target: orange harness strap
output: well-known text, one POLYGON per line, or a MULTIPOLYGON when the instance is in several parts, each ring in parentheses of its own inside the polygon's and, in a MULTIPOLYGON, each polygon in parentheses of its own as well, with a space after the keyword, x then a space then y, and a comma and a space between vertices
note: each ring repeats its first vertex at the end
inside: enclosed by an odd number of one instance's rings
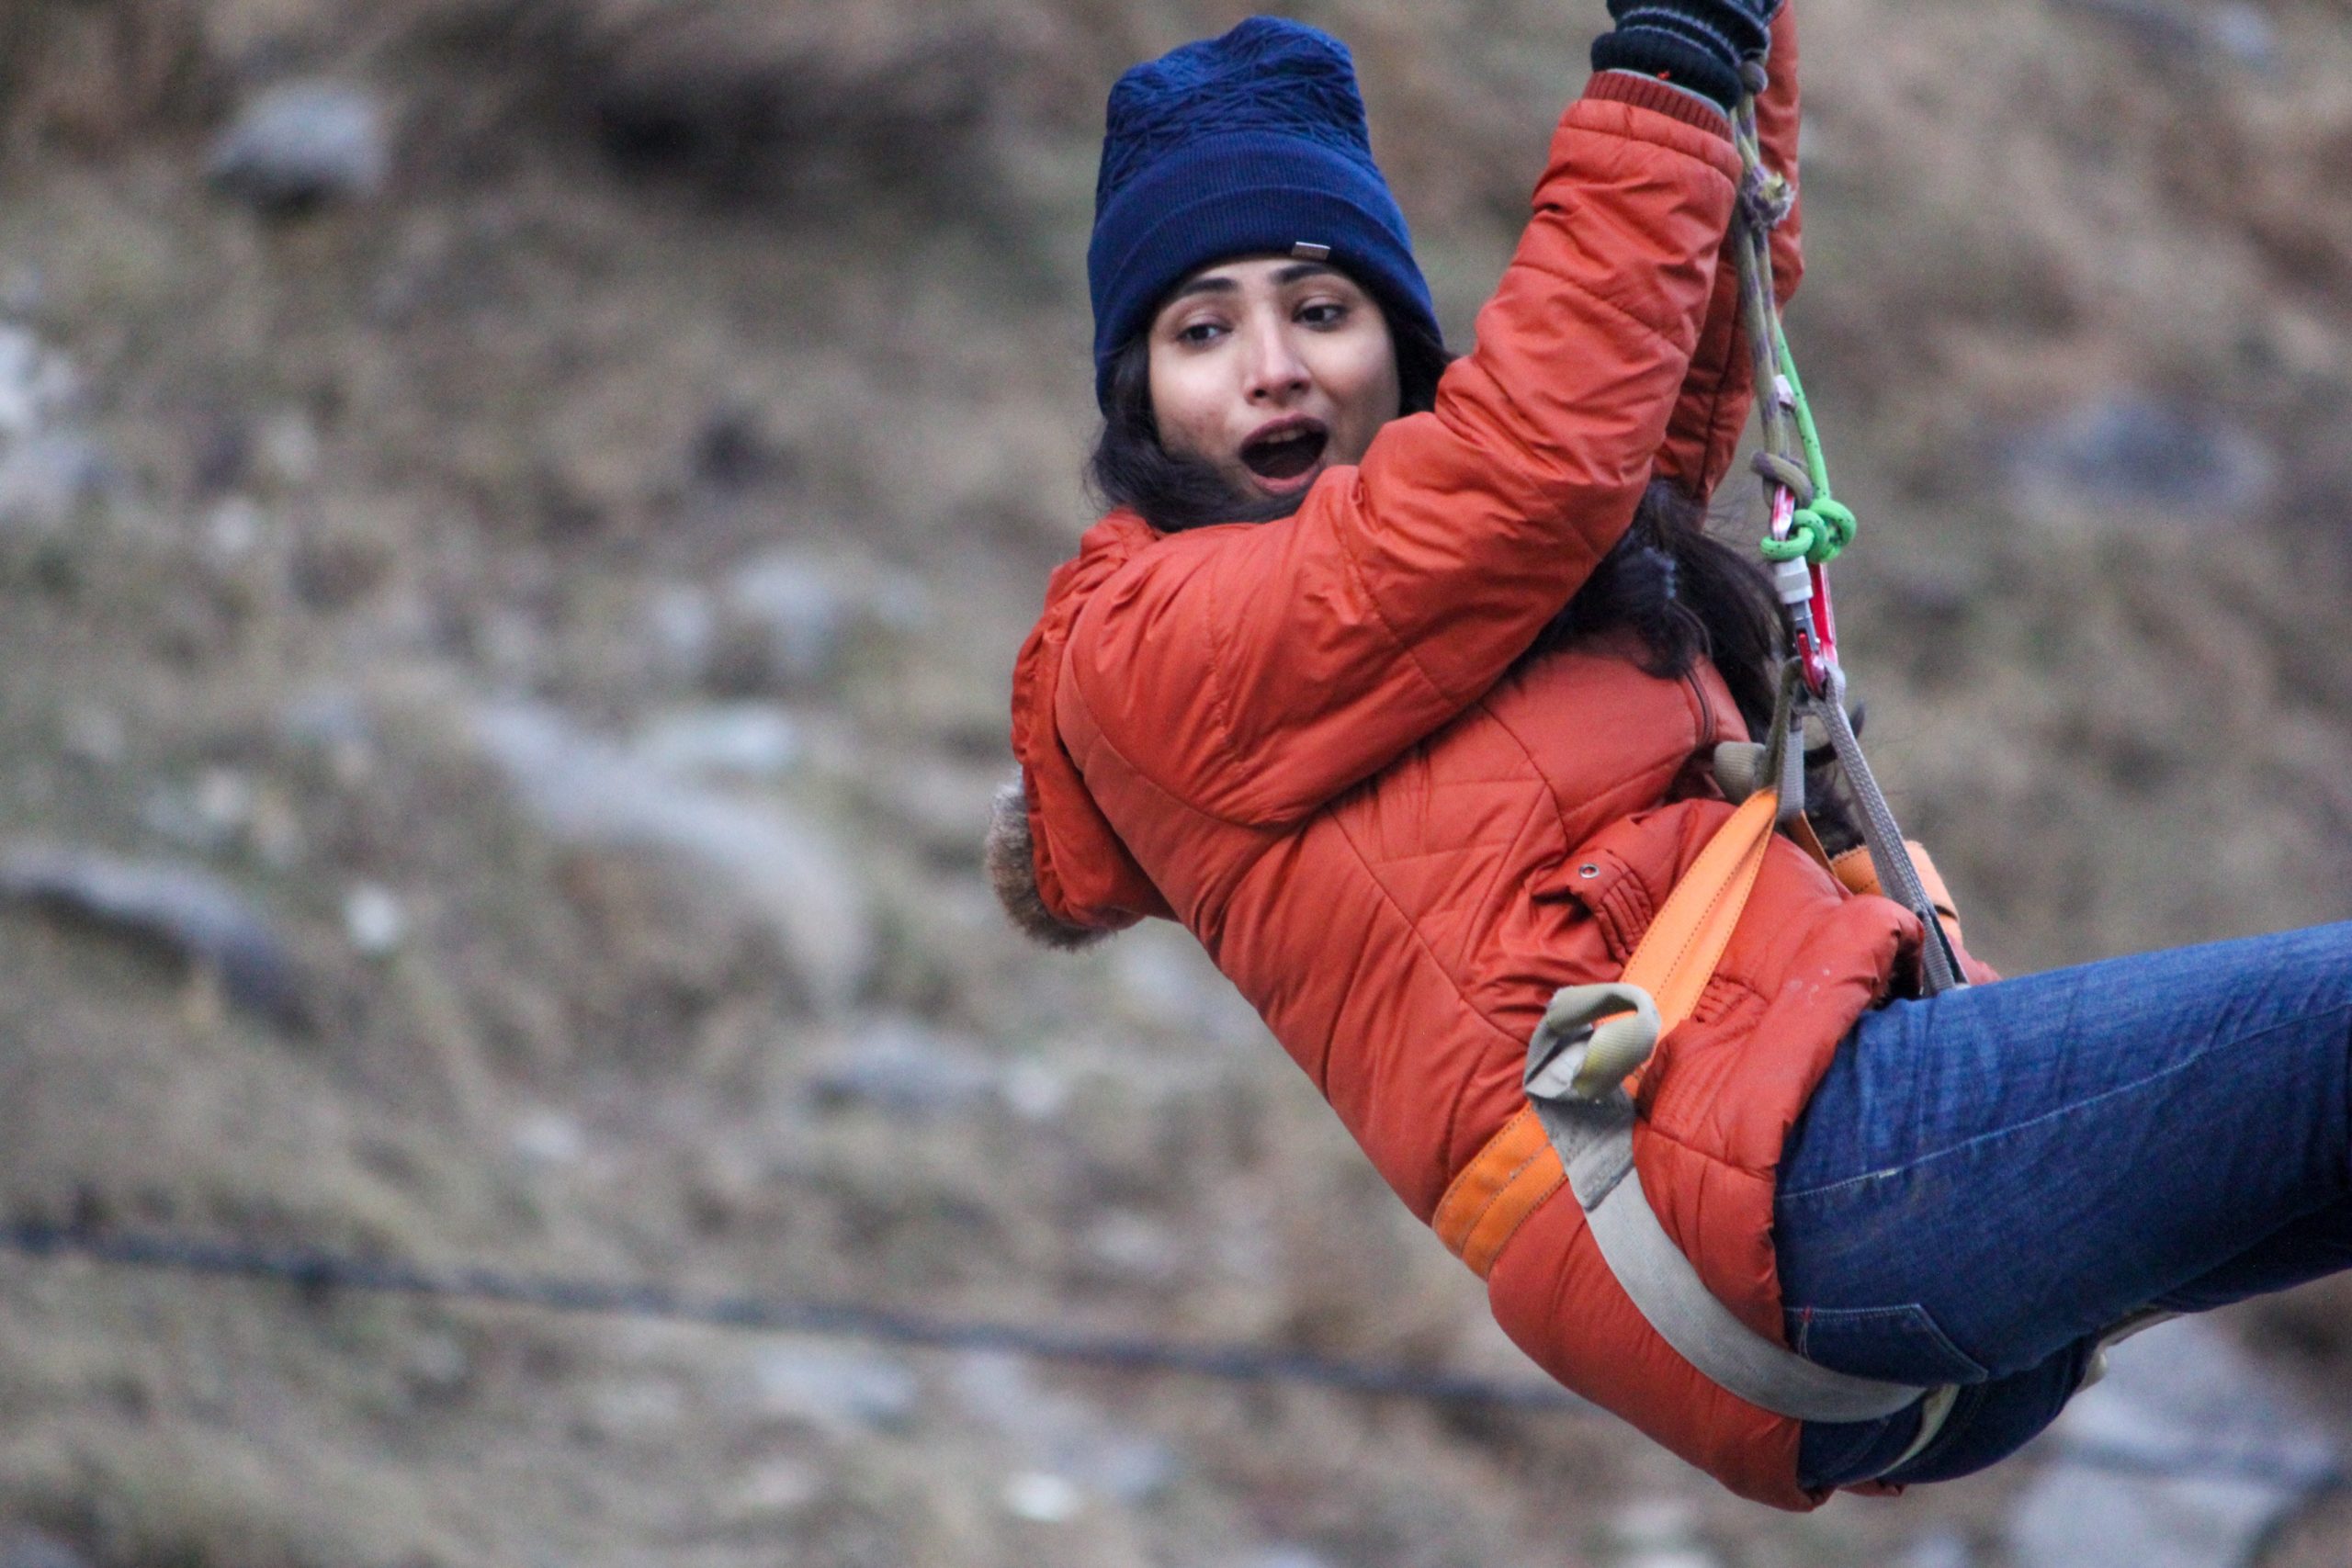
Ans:
MULTIPOLYGON (((1747 900, 1773 835, 1778 800, 1770 790, 1749 795, 1713 836, 1667 899, 1624 968, 1623 981, 1649 992, 1658 1008, 1660 1042, 1690 1015, 1712 977, 1747 900)), ((1563 1167, 1532 1108, 1521 1108, 1452 1181, 1431 1218, 1432 1229, 1483 1279, 1521 1224, 1566 1180, 1563 1167)))

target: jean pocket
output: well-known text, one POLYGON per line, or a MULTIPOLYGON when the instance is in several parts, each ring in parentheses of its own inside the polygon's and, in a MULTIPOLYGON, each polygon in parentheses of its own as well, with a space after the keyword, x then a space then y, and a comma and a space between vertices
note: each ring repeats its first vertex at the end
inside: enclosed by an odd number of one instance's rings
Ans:
POLYGON ((1795 1308, 1785 1314, 1790 1342, 1800 1354, 1829 1369, 1852 1375, 1920 1386, 1982 1382, 1989 1371, 1951 1342, 1924 1306, 1915 1303, 1893 1307, 1838 1309, 1795 1308))

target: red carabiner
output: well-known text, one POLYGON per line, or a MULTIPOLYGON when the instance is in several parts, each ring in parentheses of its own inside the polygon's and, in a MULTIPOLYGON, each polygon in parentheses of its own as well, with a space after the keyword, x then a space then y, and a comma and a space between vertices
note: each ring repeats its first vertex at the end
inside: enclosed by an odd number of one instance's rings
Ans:
MULTIPOLYGON (((1822 566, 1808 564, 1809 598, 1801 603, 1791 603, 1788 606, 1794 629, 1796 649, 1808 687, 1816 697, 1826 694, 1829 670, 1837 661, 1835 618, 1826 573, 1822 566)), ((1774 538, 1787 538, 1797 504, 1792 491, 1775 484, 1772 491, 1772 530, 1774 538)))
POLYGON ((1810 607, 1813 625, 1812 635, 1804 639, 1804 671, 1808 684, 1817 696, 1826 694, 1827 672, 1838 664, 1837 633, 1834 608, 1825 566, 1812 565, 1809 570, 1814 596, 1810 607))

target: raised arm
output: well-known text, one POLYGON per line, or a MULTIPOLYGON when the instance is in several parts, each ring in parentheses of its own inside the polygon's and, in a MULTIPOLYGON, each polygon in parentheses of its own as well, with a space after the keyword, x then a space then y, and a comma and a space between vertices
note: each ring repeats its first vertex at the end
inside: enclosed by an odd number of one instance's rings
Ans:
POLYGON ((1622 535, 1649 479, 1702 335, 1734 200, 1738 164, 1723 117, 1693 96, 1623 72, 1604 72, 1562 118, 1524 238, 1477 327, 1478 347, 1447 371, 1433 412, 1395 421, 1374 441, 1360 467, 1329 471, 1291 519, 1176 535, 1144 551, 1092 595, 1072 629, 1057 701, 1072 721, 1179 799, 1227 820, 1268 824, 1298 818, 1378 769, 1461 712, 1503 674, 1622 535))
MULTIPOLYGON (((1720 265, 1704 327, 1657 465, 1657 473, 1700 501, 1710 497, 1727 473, 1752 408, 1752 363, 1740 319, 1736 276, 1727 248, 1720 265)), ((1759 140, 1767 165, 1797 181, 1800 101, 1795 0, 1788 0, 1774 20, 1770 63, 1770 85, 1756 105, 1759 140)), ((1802 271, 1801 199, 1773 233, 1771 250, 1776 294, 1784 307, 1795 291, 1802 271)))

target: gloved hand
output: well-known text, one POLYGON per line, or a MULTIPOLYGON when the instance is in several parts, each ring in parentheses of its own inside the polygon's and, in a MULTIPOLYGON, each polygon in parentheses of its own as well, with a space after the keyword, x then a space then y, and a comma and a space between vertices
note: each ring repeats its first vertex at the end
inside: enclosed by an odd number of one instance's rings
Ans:
POLYGON ((1769 45, 1770 24, 1781 0, 1607 0, 1616 29, 1596 40, 1591 55, 1594 70, 1633 70, 1705 95, 1727 111, 1738 101, 1741 62, 1764 55, 1769 45))

